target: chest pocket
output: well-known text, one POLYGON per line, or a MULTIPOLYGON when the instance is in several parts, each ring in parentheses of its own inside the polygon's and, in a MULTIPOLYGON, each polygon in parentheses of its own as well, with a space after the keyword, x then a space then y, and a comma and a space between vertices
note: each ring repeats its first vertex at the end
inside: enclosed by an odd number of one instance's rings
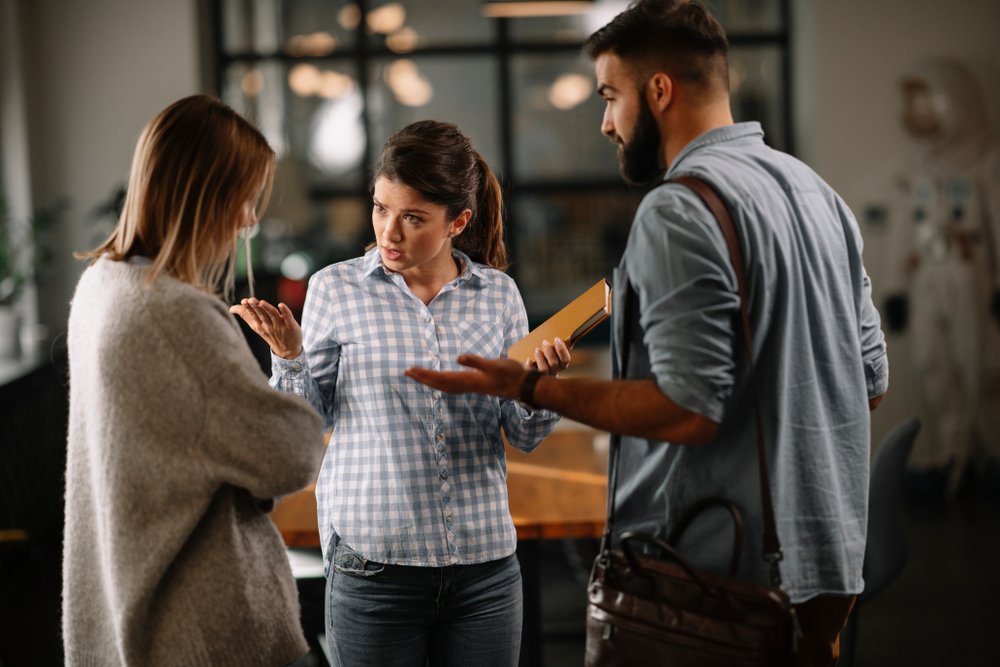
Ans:
POLYGON ((504 331, 502 324, 494 320, 463 320, 458 322, 455 328, 453 339, 449 341, 453 347, 452 351, 456 354, 468 353, 488 358, 495 358, 505 356, 505 350, 503 349, 504 331))

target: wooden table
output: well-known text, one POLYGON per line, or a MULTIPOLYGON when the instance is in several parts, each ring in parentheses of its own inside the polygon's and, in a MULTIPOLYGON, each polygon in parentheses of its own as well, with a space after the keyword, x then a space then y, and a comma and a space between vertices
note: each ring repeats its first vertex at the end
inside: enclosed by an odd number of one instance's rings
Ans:
POLYGON ((607 435, 563 421, 530 455, 507 447, 508 489, 510 509, 518 537, 517 553, 522 572, 524 608, 520 667, 536 667, 542 665, 540 552, 542 539, 593 538, 602 535, 606 515, 607 457, 607 435))
MULTIPOLYGON (((518 557, 521 564, 524 589, 524 628, 521 665, 541 665, 539 549, 537 539, 598 538, 604 529, 606 505, 607 435, 565 420, 529 455, 507 446, 508 489, 510 508, 518 538, 518 557)), ((314 488, 310 488, 281 500, 271 516, 289 547, 320 548, 314 488)))
MULTIPOLYGON (((530 455, 507 446, 508 489, 510 508, 519 540, 599 537, 603 529, 605 517, 607 461, 606 435, 585 428, 568 427, 557 429, 530 455)), ((277 505, 271 517, 289 546, 300 548, 320 548, 314 485, 304 490, 284 498, 277 505)))

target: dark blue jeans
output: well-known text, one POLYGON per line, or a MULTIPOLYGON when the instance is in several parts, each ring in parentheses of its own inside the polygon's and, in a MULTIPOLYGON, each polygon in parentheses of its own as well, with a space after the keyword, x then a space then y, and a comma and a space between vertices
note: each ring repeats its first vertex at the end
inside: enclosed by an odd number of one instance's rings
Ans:
POLYGON ((518 663, 522 625, 522 588, 519 564, 515 556, 480 564, 439 567, 417 567, 380 564, 366 559, 335 538, 332 566, 327 574, 326 595, 326 632, 334 667, 413 667, 438 666, 513 667, 518 663))

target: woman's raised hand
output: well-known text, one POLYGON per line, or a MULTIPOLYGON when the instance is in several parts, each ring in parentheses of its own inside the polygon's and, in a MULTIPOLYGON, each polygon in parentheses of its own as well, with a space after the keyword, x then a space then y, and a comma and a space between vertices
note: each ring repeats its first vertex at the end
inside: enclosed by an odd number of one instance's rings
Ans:
POLYGON ((297 357, 302 352, 302 332, 291 311, 285 303, 279 303, 277 308, 267 302, 252 297, 241 301, 239 305, 230 306, 230 312, 240 316, 254 332, 258 334, 270 347, 273 353, 280 357, 291 360, 297 357))
POLYGON ((569 365, 571 358, 570 350, 564 341, 558 337, 554 339, 554 344, 545 339, 541 346, 535 349, 533 358, 526 360, 525 367, 529 369, 536 369, 543 373, 555 376, 569 365))

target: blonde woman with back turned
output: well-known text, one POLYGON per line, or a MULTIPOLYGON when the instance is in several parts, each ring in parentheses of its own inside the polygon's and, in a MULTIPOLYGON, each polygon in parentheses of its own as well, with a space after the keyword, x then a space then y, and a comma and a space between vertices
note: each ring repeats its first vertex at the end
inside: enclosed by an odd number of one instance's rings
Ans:
POLYGON ((241 229, 255 224, 257 210, 265 204, 274 172, 274 154, 259 131, 229 108, 209 96, 190 96, 171 105, 146 125, 135 152, 125 206, 116 230, 104 244, 83 256, 92 260, 76 287, 69 322, 70 405, 63 574, 63 630, 67 665, 283 665, 308 652, 300 626, 297 594, 280 536, 267 515, 274 497, 296 491, 315 479, 323 451, 320 417, 305 400, 271 389, 216 290, 222 282, 232 289, 231 257, 241 229))

